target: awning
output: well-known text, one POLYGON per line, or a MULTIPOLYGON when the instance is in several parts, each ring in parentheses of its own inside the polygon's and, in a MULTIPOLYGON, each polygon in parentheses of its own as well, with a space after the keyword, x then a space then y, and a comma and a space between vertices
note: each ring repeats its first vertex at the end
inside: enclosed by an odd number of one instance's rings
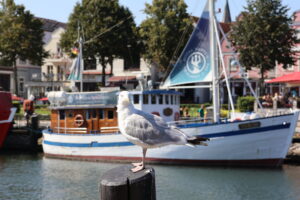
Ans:
POLYGON ((122 82, 136 80, 136 76, 113 76, 109 78, 108 81, 109 82, 122 82))
POLYGON ((300 72, 292 72, 294 73, 287 74, 273 79, 265 82, 268 83, 300 83, 300 72))

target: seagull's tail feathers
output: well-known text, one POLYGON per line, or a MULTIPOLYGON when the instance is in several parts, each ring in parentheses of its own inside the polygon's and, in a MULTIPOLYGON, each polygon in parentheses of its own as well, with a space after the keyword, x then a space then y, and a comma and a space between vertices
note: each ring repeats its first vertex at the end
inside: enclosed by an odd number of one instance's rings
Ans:
POLYGON ((199 136, 193 136, 195 137, 191 137, 187 138, 187 145, 190 146, 200 145, 207 146, 207 142, 206 144, 205 141, 209 141, 209 138, 207 138, 199 136))

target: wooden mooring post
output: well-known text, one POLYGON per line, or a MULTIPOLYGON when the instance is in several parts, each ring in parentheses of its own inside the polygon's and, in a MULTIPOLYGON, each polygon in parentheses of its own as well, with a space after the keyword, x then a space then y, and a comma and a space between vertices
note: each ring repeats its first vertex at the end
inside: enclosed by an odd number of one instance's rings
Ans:
POLYGON ((103 200, 156 200, 155 177, 155 172, 153 168, 147 168, 139 172, 134 173, 129 170, 133 167, 130 165, 125 165, 118 167, 114 168, 106 172, 101 178, 101 182, 99 187, 100 193, 100 199, 103 200))

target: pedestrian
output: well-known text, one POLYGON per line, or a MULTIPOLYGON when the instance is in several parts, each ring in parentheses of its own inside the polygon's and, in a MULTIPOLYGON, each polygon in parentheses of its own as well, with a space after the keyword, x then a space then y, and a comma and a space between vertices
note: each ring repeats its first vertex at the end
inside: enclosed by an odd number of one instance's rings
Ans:
POLYGON ((205 115, 205 108, 203 104, 202 103, 199 109, 198 108, 199 117, 202 119, 204 119, 205 115))
POLYGON ((34 111, 34 99, 35 99, 33 95, 30 95, 29 99, 28 99, 23 102, 23 106, 24 114, 26 121, 28 127, 29 124, 29 120, 32 115, 33 115, 34 111))

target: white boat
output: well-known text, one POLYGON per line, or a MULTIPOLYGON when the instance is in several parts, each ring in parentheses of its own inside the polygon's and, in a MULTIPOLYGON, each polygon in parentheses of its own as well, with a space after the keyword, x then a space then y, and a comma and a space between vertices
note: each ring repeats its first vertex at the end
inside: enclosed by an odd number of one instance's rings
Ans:
MULTIPOLYGON (((199 22, 184 50, 165 83, 165 87, 174 88, 181 84, 201 82, 213 88, 214 122, 210 123, 185 123, 181 121, 172 123, 190 136, 199 135, 209 138, 208 146, 193 147, 172 145, 156 149, 150 149, 147 153, 146 162, 173 164, 238 166, 273 167, 278 167, 282 164, 292 140, 299 114, 298 110, 289 114, 264 117, 258 117, 246 120, 235 121, 233 120, 223 121, 219 118, 218 75, 217 68, 215 63, 216 51, 212 46, 217 46, 215 41, 217 25, 213 12, 207 12, 214 9, 213 0, 208 0, 207 5, 199 22)), ((116 96, 106 92, 84 93, 53 93, 49 99, 52 111, 51 118, 51 127, 43 131, 44 140, 42 145, 46 156, 65 158, 110 161, 127 161, 140 160, 141 152, 139 147, 127 141, 118 131, 116 119, 116 96)), ((133 104, 138 108, 147 112, 160 115, 167 121, 172 121, 178 119, 179 108, 178 93, 170 91, 154 91, 147 91, 131 92, 133 104)))

